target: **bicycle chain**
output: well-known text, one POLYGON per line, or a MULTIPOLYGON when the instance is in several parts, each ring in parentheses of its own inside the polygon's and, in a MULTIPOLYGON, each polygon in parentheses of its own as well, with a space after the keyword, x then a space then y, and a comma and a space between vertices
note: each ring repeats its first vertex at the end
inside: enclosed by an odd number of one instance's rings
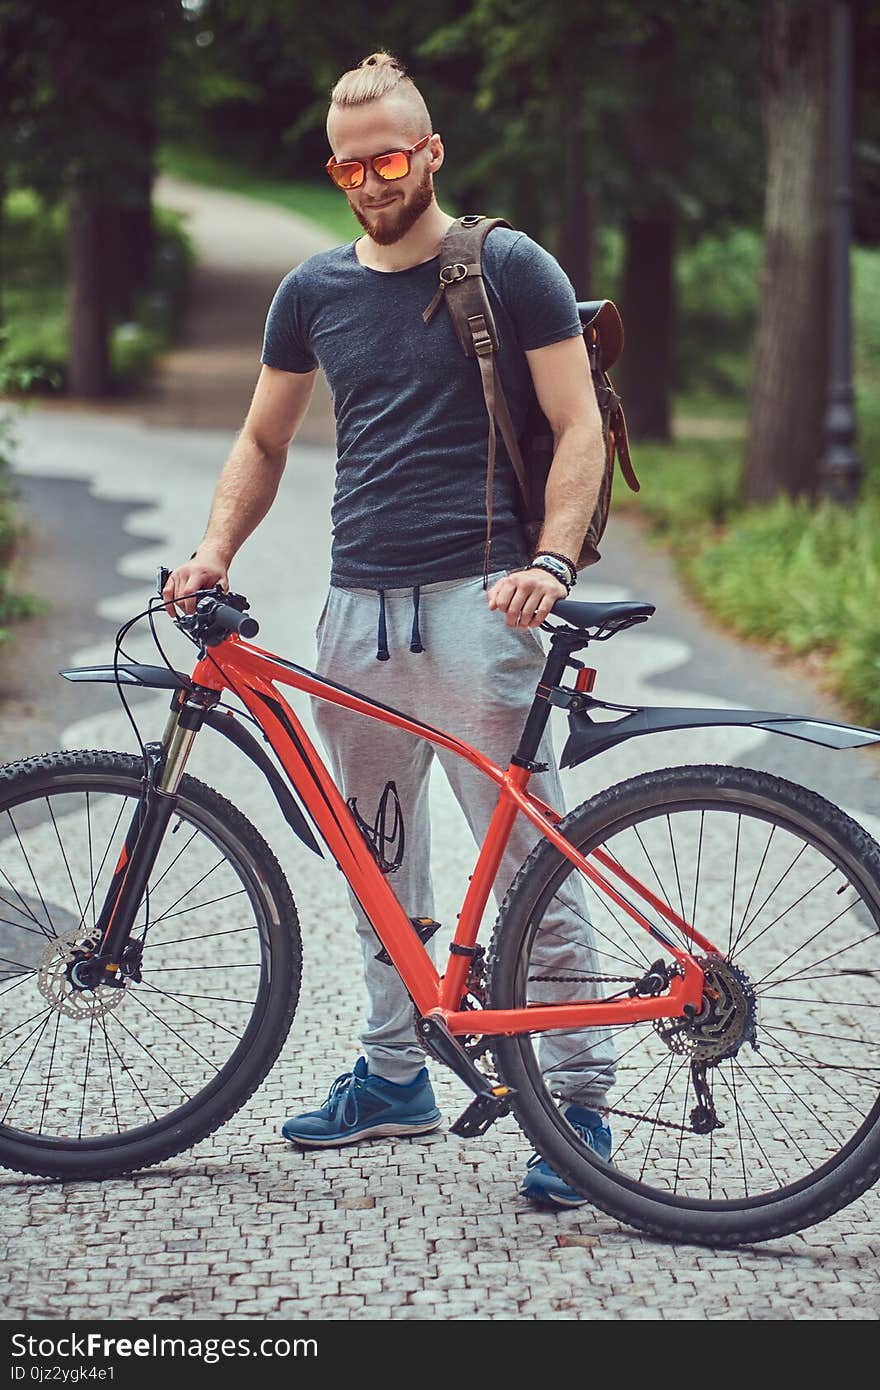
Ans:
MULTIPOLYGON (((531 983, 636 983, 643 977, 616 977, 612 976, 590 977, 562 977, 558 976, 548 977, 540 976, 531 978, 531 983)), ((603 1107, 604 1113, 611 1114, 640 1121, 648 1122, 660 1127, 681 1131, 685 1133, 693 1133, 688 1127, 668 1121, 653 1119, 649 1116, 627 1111, 613 1107, 603 1107)))

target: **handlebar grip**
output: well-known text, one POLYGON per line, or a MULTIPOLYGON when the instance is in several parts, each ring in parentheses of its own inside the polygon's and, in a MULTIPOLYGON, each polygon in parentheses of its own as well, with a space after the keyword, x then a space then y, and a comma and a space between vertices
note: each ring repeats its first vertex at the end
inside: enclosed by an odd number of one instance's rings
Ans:
POLYGON ((236 633, 245 638, 251 638, 259 632, 259 624, 253 617, 231 606, 222 603, 217 605, 212 616, 214 622, 226 630, 236 633))

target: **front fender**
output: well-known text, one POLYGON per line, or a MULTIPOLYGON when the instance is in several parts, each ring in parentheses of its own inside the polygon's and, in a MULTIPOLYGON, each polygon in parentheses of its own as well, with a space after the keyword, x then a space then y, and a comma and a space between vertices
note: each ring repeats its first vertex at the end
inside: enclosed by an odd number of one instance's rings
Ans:
MULTIPOLYGON (((228 739, 256 764, 268 780, 284 817, 291 829, 305 845, 321 858, 323 853, 291 790, 261 745, 235 718, 232 712, 210 710, 205 713, 205 724, 228 739)), ((169 668, 132 663, 120 663, 117 667, 106 665, 65 669, 58 673, 70 681, 133 685, 157 689, 192 689, 192 681, 187 675, 169 668)))
POLYGON ((755 710, 684 708, 664 707, 625 707, 587 698, 585 706, 569 713, 569 735, 560 758, 560 768, 572 767, 633 737, 681 729, 718 726, 748 726, 834 748, 848 748, 880 742, 880 731, 797 715, 755 710), (590 717, 590 709, 621 711, 621 718, 597 722, 590 717))

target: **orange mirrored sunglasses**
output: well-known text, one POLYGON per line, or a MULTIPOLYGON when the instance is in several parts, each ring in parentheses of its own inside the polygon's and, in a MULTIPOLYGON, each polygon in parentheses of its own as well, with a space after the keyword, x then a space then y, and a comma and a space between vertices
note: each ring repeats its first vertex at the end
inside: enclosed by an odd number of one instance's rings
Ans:
POLYGON ((335 156, 331 156, 326 165, 326 170, 336 186, 344 190, 356 189, 364 183, 367 167, 371 167, 377 176, 386 181, 394 181, 405 177, 410 173, 412 155, 419 151, 427 145, 432 136, 427 135, 408 150, 386 152, 362 159, 354 159, 337 162, 335 156))

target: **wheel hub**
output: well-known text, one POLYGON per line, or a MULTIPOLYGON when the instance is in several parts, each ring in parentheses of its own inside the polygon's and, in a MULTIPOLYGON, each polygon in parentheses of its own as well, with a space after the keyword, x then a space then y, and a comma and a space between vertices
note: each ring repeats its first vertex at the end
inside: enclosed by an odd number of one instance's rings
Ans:
POLYGON ((47 945, 37 966, 37 985, 41 994, 57 1012, 76 1019, 103 1017, 121 1003, 127 985, 89 984, 82 974, 82 966, 91 959, 98 944, 97 940, 80 926, 54 937, 47 945))
POLYGON ((720 957, 696 958, 704 973, 704 986, 701 1011, 692 1017, 656 1020, 654 1027, 671 1051, 687 1056, 697 1063, 713 1065, 736 1054, 746 1041, 756 1049, 757 1003, 755 992, 745 972, 720 957))

